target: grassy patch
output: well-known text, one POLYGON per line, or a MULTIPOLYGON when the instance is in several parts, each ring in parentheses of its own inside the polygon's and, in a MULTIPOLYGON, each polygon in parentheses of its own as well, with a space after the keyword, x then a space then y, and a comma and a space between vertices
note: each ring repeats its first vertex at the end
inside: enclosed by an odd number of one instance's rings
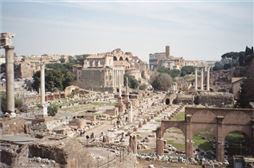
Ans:
POLYGON ((96 107, 109 106, 113 106, 117 103, 105 102, 94 102, 86 104, 81 104, 77 106, 68 107, 61 110, 63 111, 74 112, 79 111, 83 111, 98 108, 96 107))
POLYGON ((199 148, 205 150, 205 151, 210 150, 212 149, 212 145, 213 144, 209 143, 208 139, 203 136, 199 134, 195 134, 197 135, 194 135, 192 139, 193 141, 193 145, 195 148, 199 148))
POLYGON ((179 112, 170 120, 179 121, 184 121, 185 119, 185 113, 183 112, 179 112))
POLYGON ((231 133, 226 136, 226 140, 231 142, 234 143, 239 142, 240 140, 240 142, 244 140, 244 136, 242 134, 236 133, 231 133))
POLYGON ((93 102, 89 104, 99 107, 102 106, 112 106, 116 105, 116 103, 108 102, 93 102))
POLYGON ((167 140, 167 144, 170 144, 174 146, 177 150, 181 151, 185 151, 185 144, 175 142, 174 140, 167 140))
POLYGON ((158 122, 161 122, 161 119, 157 119, 154 121, 158 122))
POLYGON ((235 132, 228 134, 225 139, 227 145, 226 146, 229 155, 248 155, 249 151, 249 148, 246 142, 244 135, 236 132, 235 132))

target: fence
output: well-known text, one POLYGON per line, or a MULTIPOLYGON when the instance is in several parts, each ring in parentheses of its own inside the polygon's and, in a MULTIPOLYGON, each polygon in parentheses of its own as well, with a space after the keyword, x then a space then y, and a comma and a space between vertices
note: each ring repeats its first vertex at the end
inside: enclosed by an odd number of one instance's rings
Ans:
MULTIPOLYGON (((87 166, 84 168, 105 168, 118 167, 122 165, 129 164, 131 164, 127 162, 130 162, 129 158, 130 156, 131 158, 130 153, 126 148, 120 147, 119 153, 115 153, 115 155, 113 156, 108 155, 106 161, 105 159, 103 160, 97 159, 95 163, 87 163, 87 166)), ((134 168, 136 167, 136 161, 134 164, 134 161, 131 168, 133 167, 134 168)))

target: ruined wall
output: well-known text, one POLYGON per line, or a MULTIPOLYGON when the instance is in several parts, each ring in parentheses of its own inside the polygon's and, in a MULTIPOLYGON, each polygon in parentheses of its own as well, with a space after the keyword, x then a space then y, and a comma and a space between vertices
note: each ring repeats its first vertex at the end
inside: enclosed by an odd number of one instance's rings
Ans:
POLYGON ((197 104, 206 105, 210 106, 221 107, 233 107, 234 103, 234 98, 233 94, 225 92, 202 92, 196 97, 195 102, 197 104))
POLYGON ((64 151, 63 149, 58 148, 54 146, 49 146, 36 144, 32 144, 27 148, 29 149, 28 153, 28 157, 32 158, 33 157, 47 158, 55 161, 60 164, 67 164, 67 155, 64 151))
POLYGON ((23 133, 25 132, 25 128, 26 122, 25 120, 18 118, 20 119, 14 119, 4 118, 0 120, 0 135, 11 134, 16 134, 23 133))
POLYGON ((104 86, 104 82, 105 70, 103 69, 85 69, 83 70, 82 70, 80 78, 82 83, 81 87, 86 89, 99 88, 104 86))
POLYGON ((101 91, 101 90, 110 92, 113 90, 112 87, 112 78, 113 80, 112 71, 113 73, 112 69, 106 69, 102 68, 98 69, 92 69, 87 68, 87 69, 82 70, 80 75, 80 79, 78 82, 78 86, 84 89, 90 89, 97 90, 101 91))

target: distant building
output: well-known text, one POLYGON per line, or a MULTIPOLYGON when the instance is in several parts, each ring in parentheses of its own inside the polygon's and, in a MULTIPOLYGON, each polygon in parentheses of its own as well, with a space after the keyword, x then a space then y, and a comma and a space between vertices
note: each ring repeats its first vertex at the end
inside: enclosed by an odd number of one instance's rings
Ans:
POLYGON ((138 80, 141 80, 142 76, 147 76, 147 65, 137 57, 132 55, 130 52, 124 52, 120 49, 116 49, 111 52, 92 54, 87 56, 84 61, 83 67, 81 70, 77 70, 77 85, 82 88, 96 90, 113 92, 124 86, 124 77, 125 73, 129 74, 138 80))
POLYGON ((239 99, 241 88, 241 84, 242 84, 244 79, 246 78, 243 77, 232 77, 232 92, 234 96, 234 99, 237 99, 235 100, 239 99))
POLYGON ((40 66, 41 62, 46 63, 44 64, 60 63, 60 60, 61 58, 67 61, 68 56, 66 55, 56 55, 58 54, 53 55, 49 55, 43 54, 45 55, 27 56, 23 56, 15 57, 15 73, 17 78, 32 78, 33 74, 36 72, 40 70, 40 66))
MULTIPOLYGON (((164 67, 170 69, 180 69, 184 66, 194 66, 199 67, 206 66, 209 64, 205 61, 195 60, 184 60, 184 58, 182 57, 175 57, 170 54, 170 47, 168 46, 165 47, 165 52, 156 53, 152 54, 149 54, 149 66, 150 70, 155 70, 161 67, 164 67)), ((209 62, 210 64, 212 63, 210 62, 209 62)))

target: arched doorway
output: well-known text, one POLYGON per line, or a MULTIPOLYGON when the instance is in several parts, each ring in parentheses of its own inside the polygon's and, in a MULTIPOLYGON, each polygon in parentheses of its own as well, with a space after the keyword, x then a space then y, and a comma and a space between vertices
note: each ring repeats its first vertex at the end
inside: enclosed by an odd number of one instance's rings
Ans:
POLYGON ((117 61, 117 57, 115 55, 113 58, 113 61, 117 61))
POLYGON ((201 159, 203 158, 211 160, 215 160, 216 158, 216 139, 212 132, 212 131, 208 130, 201 130, 198 132, 193 134, 192 139, 193 150, 195 157, 201 159))
POLYGON ((250 146, 248 137, 243 133, 242 132, 234 131, 236 132, 231 132, 225 137, 225 141, 224 146, 225 156, 231 157, 235 155, 242 155, 246 156, 250 154, 250 146))
POLYGON ((123 57, 119 57, 121 58, 118 60, 123 61, 123 57))
POLYGON ((175 127, 171 127, 164 131, 163 139, 165 140, 165 144, 164 153, 169 153, 167 152, 173 151, 184 152, 185 150, 185 136, 181 129, 175 127))

